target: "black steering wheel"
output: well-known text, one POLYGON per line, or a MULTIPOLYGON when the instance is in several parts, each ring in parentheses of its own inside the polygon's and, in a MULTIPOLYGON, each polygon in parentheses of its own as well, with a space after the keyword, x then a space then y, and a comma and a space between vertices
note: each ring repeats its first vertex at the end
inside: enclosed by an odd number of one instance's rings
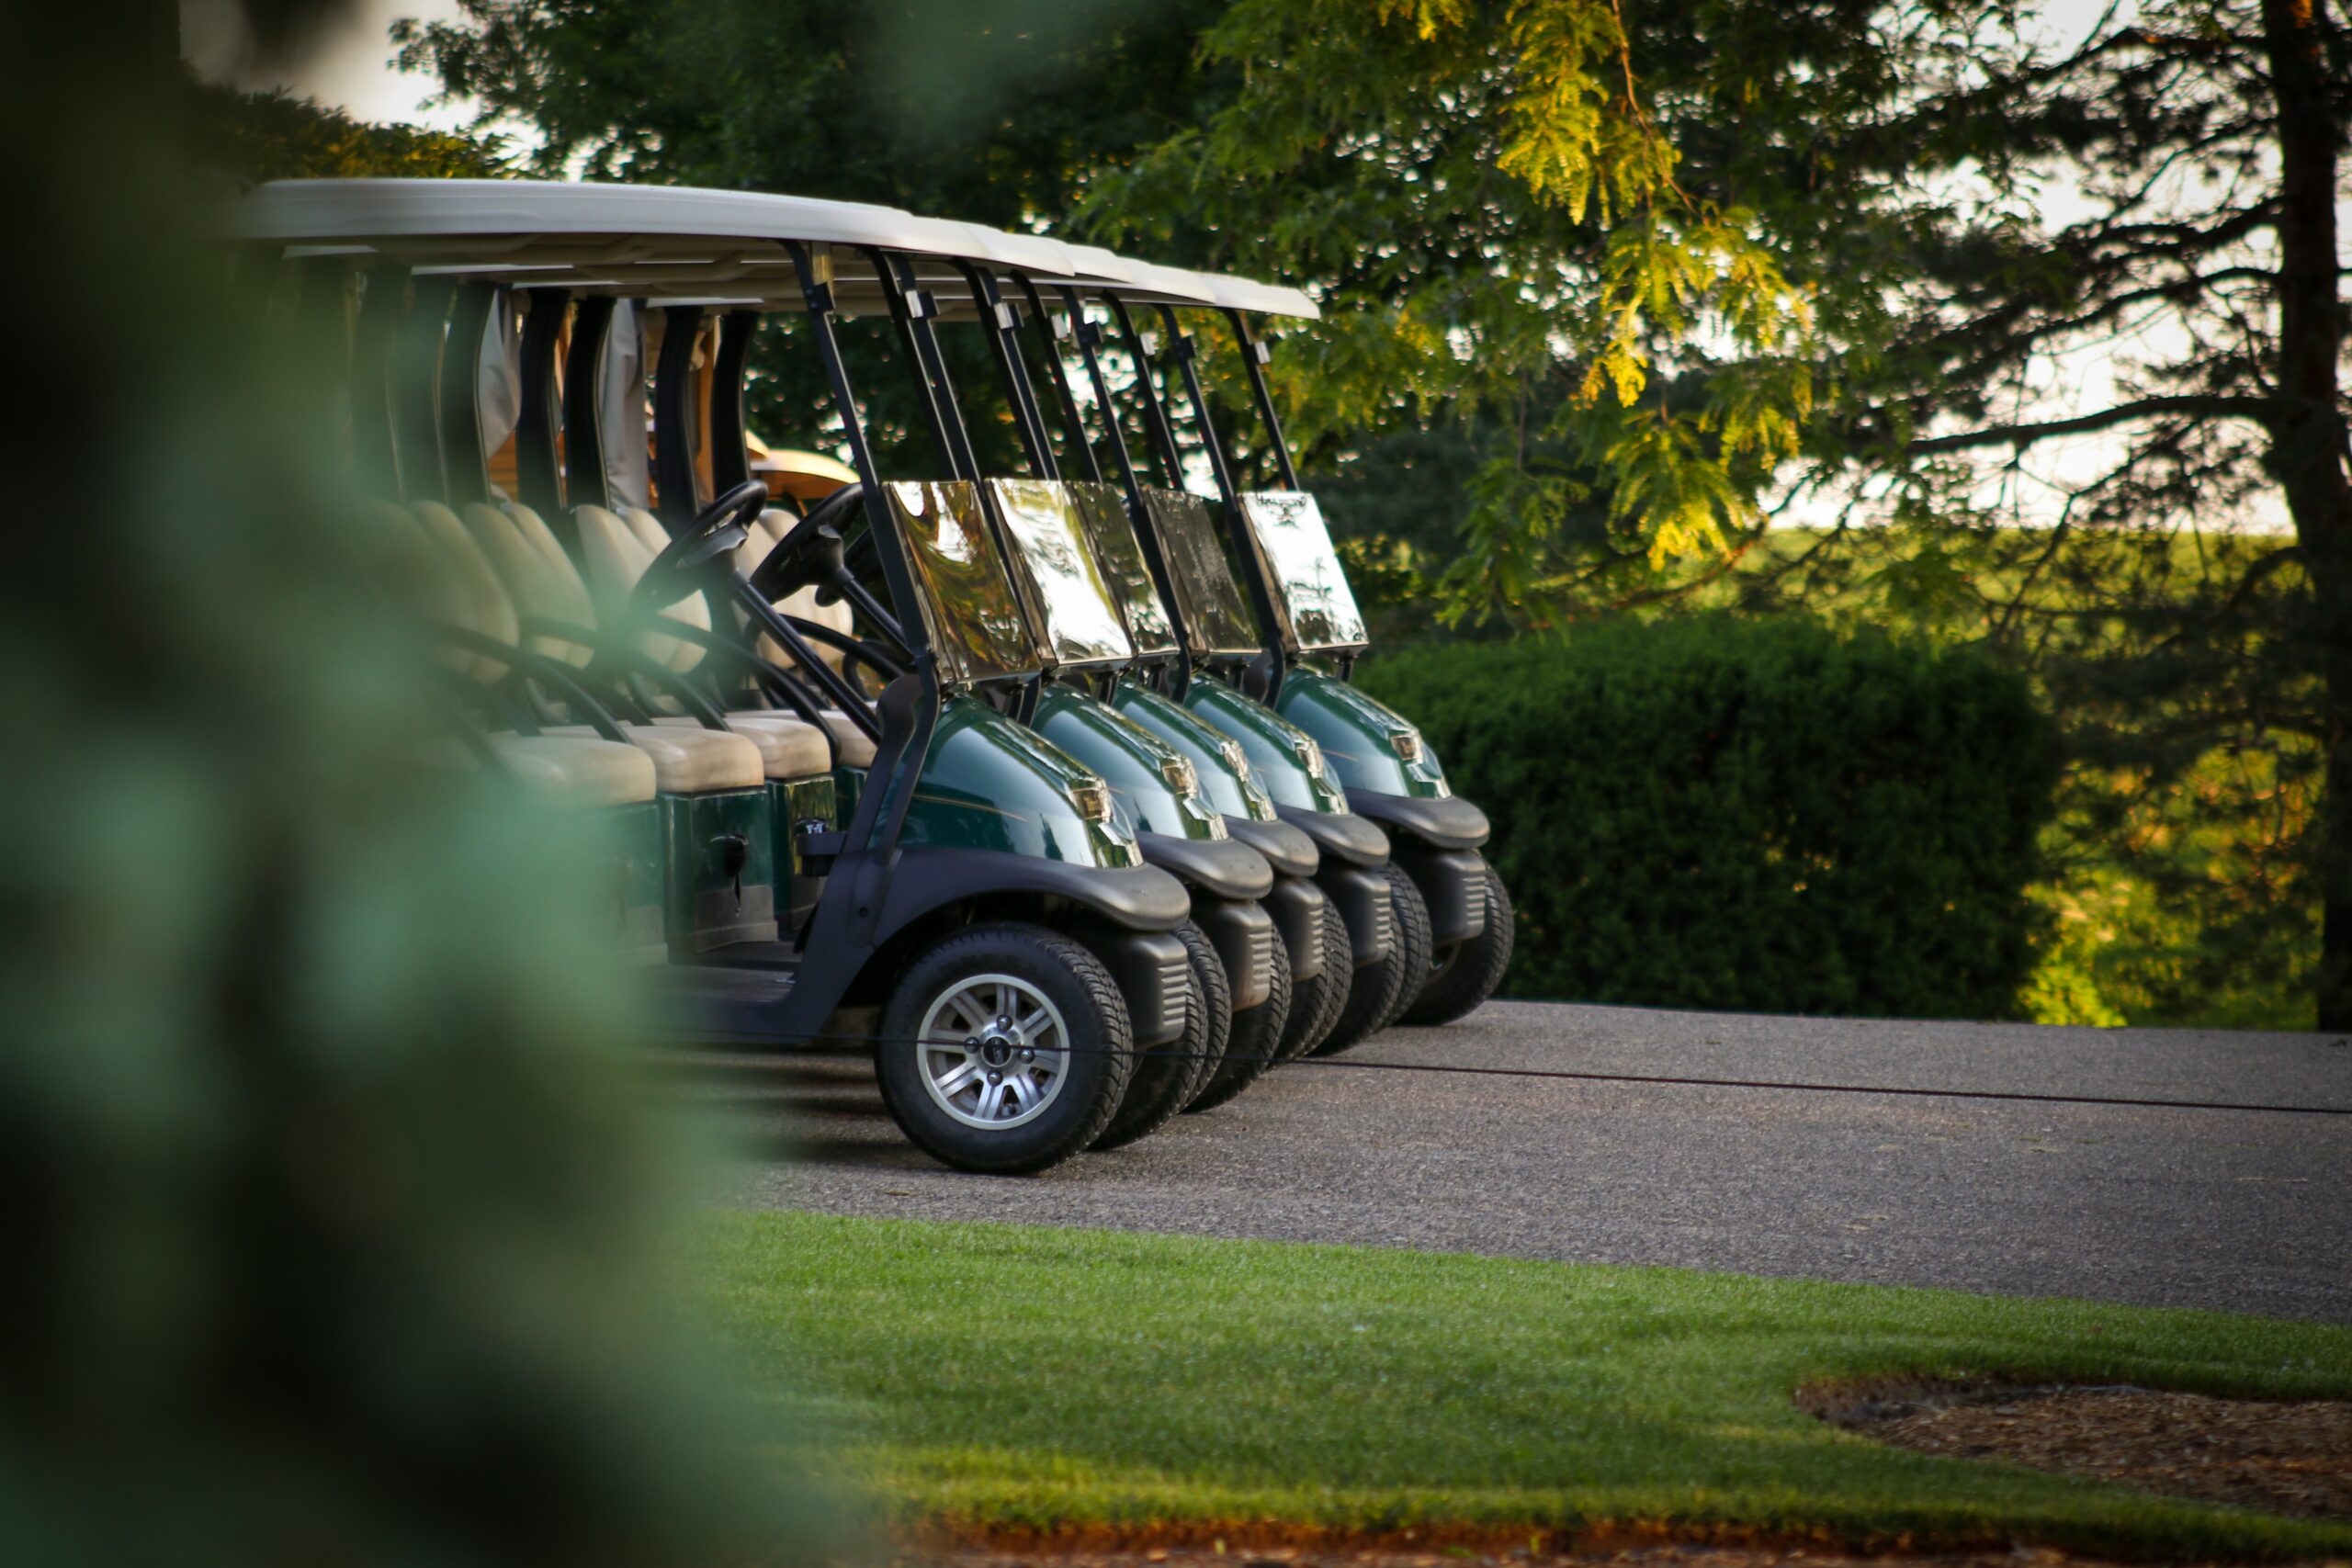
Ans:
POLYGON ((750 525, 769 502, 769 492, 763 482, 750 479, 728 491, 676 534, 641 574, 630 596, 630 611, 639 617, 648 617, 707 586, 703 581, 709 564, 738 547, 748 537, 750 525))
POLYGON ((864 483, 854 481, 827 495, 791 527, 752 572, 749 580, 764 599, 774 602, 806 585, 830 584, 843 558, 842 526, 862 506, 864 483))

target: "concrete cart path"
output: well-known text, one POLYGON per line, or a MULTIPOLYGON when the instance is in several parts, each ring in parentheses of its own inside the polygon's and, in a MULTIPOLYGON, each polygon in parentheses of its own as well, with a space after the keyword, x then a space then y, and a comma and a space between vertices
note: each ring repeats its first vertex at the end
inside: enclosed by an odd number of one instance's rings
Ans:
MULTIPOLYGON (((1071 1224, 1272 1239, 1346 1242, 2113 1301, 2352 1322, 2352 1118, 1419 1075, 1306 1066, 1280 1069, 1225 1110, 1179 1121, 1139 1145, 1022 1181, 966 1177, 934 1166, 899 1137, 859 1061, 763 1068, 741 1105, 752 1133, 730 1196, 744 1204, 853 1213, 1071 1224)), ((1498 1002, 1444 1031, 1393 1030, 1342 1059, 2352 1108, 2352 1045, 2335 1037, 1804 1019, 1498 1002)))

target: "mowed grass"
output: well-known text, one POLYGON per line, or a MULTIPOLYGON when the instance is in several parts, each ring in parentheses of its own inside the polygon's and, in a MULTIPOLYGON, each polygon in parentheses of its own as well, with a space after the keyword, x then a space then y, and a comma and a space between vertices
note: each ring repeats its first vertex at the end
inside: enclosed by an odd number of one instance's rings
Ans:
POLYGON ((1450 1526, 1562 1531, 1611 1524, 1817 1532, 1859 1544, 2017 1541, 2142 1555, 2352 1555, 2352 1527, 2290 1521, 1998 1465, 1888 1450, 1801 1414, 1791 1394, 1815 1380, 1995 1375, 2026 1381, 2129 1382, 2196 1392, 2305 1396, 2352 1394, 2352 1330, 2204 1314, 1340 1247, 1232 1242, 1034 1227, 731 1213, 716 1216, 704 1243, 724 1318, 761 1376, 814 1409, 816 1451, 894 1517, 984 1529, 1271 1520, 1371 1530, 1450 1526))

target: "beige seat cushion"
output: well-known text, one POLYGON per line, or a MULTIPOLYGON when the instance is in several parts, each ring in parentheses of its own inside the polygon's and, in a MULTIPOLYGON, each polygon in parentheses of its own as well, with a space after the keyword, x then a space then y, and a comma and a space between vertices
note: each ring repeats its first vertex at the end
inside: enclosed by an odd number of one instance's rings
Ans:
MULTIPOLYGON (((753 741, 737 734, 695 728, 657 724, 647 726, 626 725, 621 728, 629 742, 651 760, 659 791, 673 794, 693 794, 761 786, 766 776, 760 749, 753 741)), ((587 726, 564 726, 547 731, 553 736, 594 737, 594 731, 587 726)))
MULTIPOLYGON (((565 561, 560 570, 549 562, 506 510, 475 502, 465 507, 462 515, 466 525, 513 600, 521 619, 539 619, 594 629, 595 613, 585 584, 565 561)), ((531 635, 525 637, 525 646, 534 652, 582 667, 591 661, 594 650, 569 637, 531 635)))
POLYGON ((653 800, 658 784, 655 761, 642 749, 590 737, 550 734, 528 737, 504 735, 491 737, 491 745, 510 772, 534 796, 580 807, 622 805, 653 800))
MULTIPOLYGON (((457 515, 436 502, 424 501, 413 503, 408 511, 451 569, 466 600, 467 613, 459 624, 487 637, 511 645, 518 641, 519 626, 514 606, 491 562, 457 515)), ((500 679, 507 667, 496 660, 476 654, 472 669, 477 678, 487 682, 500 679)))
POLYGON ((844 713, 831 709, 820 710, 820 716, 834 739, 842 765, 861 768, 870 766, 876 754, 876 743, 855 726, 844 713))
MULTIPOLYGON (((773 781, 806 778, 829 773, 832 764, 824 732, 786 712, 753 711, 726 714, 729 729, 753 741, 761 750, 765 776, 773 781)), ((655 723, 678 728, 698 723, 691 716, 658 718, 655 723)))
MULTIPOLYGON (((638 581, 658 553, 628 521, 604 507, 585 505, 574 509, 588 583, 595 597, 601 624, 620 625, 627 619, 628 603, 638 581)), ((682 673, 692 669, 702 660, 703 649, 676 639, 649 634, 645 642, 647 655, 682 673)), ((695 592, 663 608, 662 615, 706 632, 711 627, 708 605, 701 594, 695 592)), ((646 519, 657 532, 660 525, 648 515, 646 519)))

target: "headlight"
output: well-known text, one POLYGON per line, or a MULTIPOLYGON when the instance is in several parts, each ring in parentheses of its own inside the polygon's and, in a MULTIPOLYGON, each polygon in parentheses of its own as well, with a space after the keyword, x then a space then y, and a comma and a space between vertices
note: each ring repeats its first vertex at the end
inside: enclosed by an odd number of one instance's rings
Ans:
POLYGON ((1096 824, 1108 824, 1113 819, 1113 807, 1111 792, 1106 784, 1099 780, 1089 780, 1070 785, 1070 797, 1082 818, 1096 824))
POLYGON ((1295 749, 1302 764, 1311 777, 1321 778, 1325 772, 1324 757, 1317 742, 1310 737, 1302 736, 1296 740, 1295 749))
POLYGON ((1180 796, 1191 796, 1198 792, 1199 784, 1196 772, 1190 759, 1181 756, 1164 758, 1159 767, 1164 778, 1171 789, 1180 796))
POLYGON ((1395 750, 1401 761, 1414 763, 1421 760, 1423 749, 1421 737, 1415 728, 1407 728, 1392 731, 1390 737, 1395 750))
POLYGON ((1219 747, 1225 760, 1245 784, 1250 777, 1250 766, 1246 753, 1238 742, 1229 738, 1220 739, 1219 747))

